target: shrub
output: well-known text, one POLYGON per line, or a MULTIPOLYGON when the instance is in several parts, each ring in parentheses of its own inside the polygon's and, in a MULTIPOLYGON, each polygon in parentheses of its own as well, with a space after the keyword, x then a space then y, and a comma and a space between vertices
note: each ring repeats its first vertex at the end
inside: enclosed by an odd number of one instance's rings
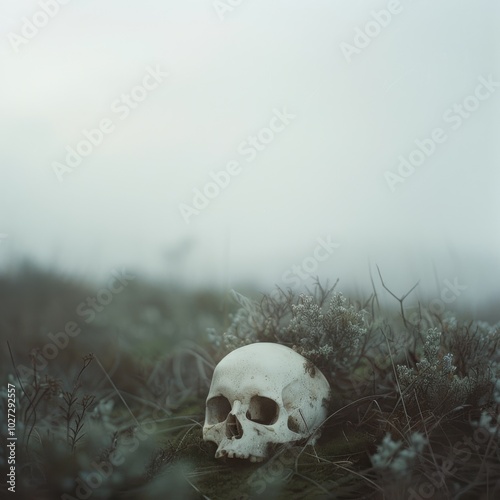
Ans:
POLYGON ((445 415, 451 411, 466 405, 477 406, 480 401, 486 402, 491 394, 493 388, 490 368, 487 366, 488 360, 482 360, 485 364, 482 368, 477 364, 471 364, 465 373, 457 374, 457 368, 454 362, 454 355, 451 351, 443 354, 442 345, 442 334, 437 328, 428 330, 423 347, 423 356, 413 369, 402 364, 396 367, 400 387, 406 402, 406 408, 412 414, 427 410, 439 415, 445 415))
POLYGON ((374 468, 381 474, 389 474, 398 478, 402 478, 409 475, 414 468, 417 460, 428 443, 424 435, 418 432, 415 432, 410 435, 407 448, 401 441, 394 441, 390 434, 386 434, 381 443, 378 445, 376 453, 370 457, 374 468))
POLYGON ((314 297, 301 295, 299 304, 292 306, 292 318, 285 332, 284 339, 292 343, 297 351, 316 365, 328 377, 332 378, 337 371, 351 371, 358 364, 366 333, 362 313, 356 310, 353 305, 347 306, 345 297, 338 292, 332 298, 328 308, 325 313, 315 301, 314 297))
POLYGON ((339 293, 334 294, 328 303, 327 299, 333 289, 327 290, 317 287, 315 295, 295 295, 291 292, 287 293, 281 291, 277 297, 265 296, 260 304, 253 303, 249 306, 240 308, 231 318, 231 324, 221 338, 214 331, 210 331, 210 338, 223 354, 245 345, 257 342, 274 342, 283 344, 291 347, 313 363, 332 381, 339 372, 350 373, 355 369, 366 346, 366 329, 362 311, 358 311, 353 305, 348 305, 345 297, 339 293))

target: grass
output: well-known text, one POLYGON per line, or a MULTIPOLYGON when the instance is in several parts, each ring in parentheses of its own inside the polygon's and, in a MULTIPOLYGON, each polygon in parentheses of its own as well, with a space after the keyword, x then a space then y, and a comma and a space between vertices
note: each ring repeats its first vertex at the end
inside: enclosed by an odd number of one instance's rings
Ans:
MULTIPOLYGON (((7 382, 16 386, 16 491, 21 498, 45 499, 104 498, 199 498, 220 499, 253 498, 359 498, 416 499, 420 498, 491 499, 500 493, 499 417, 500 395, 500 328, 473 318, 456 319, 450 312, 437 316, 419 304, 413 304, 420 313, 410 319, 404 315, 413 290, 398 298, 381 278, 370 297, 344 297, 333 288, 318 283, 303 295, 279 290, 268 295, 230 300, 230 295, 213 290, 191 291, 135 280, 123 289, 88 322, 76 312, 79 303, 99 294, 99 288, 26 265, 0 278, 0 324, 4 346, 0 371, 3 379, 0 412, 7 414, 7 382), (277 446, 268 462, 253 464, 235 459, 215 460, 215 445, 202 440, 205 401, 213 369, 224 354, 239 346, 256 341, 272 341, 291 346, 314 362, 331 382, 333 396, 320 441, 314 446, 277 446), (393 297, 395 309, 381 309, 378 298, 383 293, 393 297), (76 322, 81 333, 63 338, 67 322, 76 322)), ((0 449, 0 470, 7 474, 7 449, 0 449)), ((7 436, 7 426, 2 418, 1 435, 7 436)))

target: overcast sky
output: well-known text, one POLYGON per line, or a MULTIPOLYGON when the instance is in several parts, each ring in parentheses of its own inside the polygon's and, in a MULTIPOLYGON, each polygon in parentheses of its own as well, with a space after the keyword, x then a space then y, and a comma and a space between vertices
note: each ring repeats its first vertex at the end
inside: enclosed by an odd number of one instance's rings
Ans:
POLYGON ((368 266, 378 265, 396 292, 404 292, 419 278, 423 287, 435 288, 434 267, 440 279, 456 277, 468 287, 470 300, 476 300, 480 291, 499 298, 500 257, 499 134, 500 115, 499 8, 495 0, 390 1, 320 0, 244 0, 234 7, 228 0, 148 1, 47 1, 48 16, 34 0, 3 0, 0 6, 0 154, 2 178, 0 186, 0 265, 5 269, 22 254, 72 274, 102 277, 121 265, 155 276, 230 287, 245 279, 261 285, 294 285, 305 268, 333 280, 340 276, 345 288, 369 282, 368 266), (67 163, 68 148, 88 154, 74 168, 67 163), (92 136, 99 145, 85 144, 83 130, 106 129, 92 136), (208 192, 213 199, 197 201, 199 209, 192 204, 197 190, 208 192), (210 172, 229 171, 218 178, 226 187, 214 188, 210 172), (402 157, 421 164, 397 171, 402 157), (317 250, 320 241, 335 242, 325 250, 317 250))

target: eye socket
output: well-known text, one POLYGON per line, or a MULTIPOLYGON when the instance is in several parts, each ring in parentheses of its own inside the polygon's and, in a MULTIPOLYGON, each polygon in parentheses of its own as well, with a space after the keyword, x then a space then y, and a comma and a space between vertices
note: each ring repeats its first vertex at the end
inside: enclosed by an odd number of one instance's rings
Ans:
POLYGON ((228 415, 231 410, 231 405, 227 398, 223 396, 216 396, 207 401, 206 410, 206 420, 207 424, 212 425, 225 421, 228 415))
POLYGON ((255 396, 251 398, 248 410, 246 414, 246 418, 256 423, 267 425, 273 424, 277 421, 279 413, 279 408, 276 402, 271 399, 260 396, 255 396))
POLYGON ((296 417, 291 415, 288 418, 287 422, 287 426, 289 430, 295 433, 300 433, 301 431, 300 425, 296 417))

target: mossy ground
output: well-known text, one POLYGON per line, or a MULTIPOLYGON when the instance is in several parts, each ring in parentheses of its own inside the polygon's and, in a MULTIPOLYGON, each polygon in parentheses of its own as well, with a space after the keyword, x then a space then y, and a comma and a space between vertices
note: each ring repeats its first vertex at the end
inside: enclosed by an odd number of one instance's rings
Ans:
POLYGON ((189 467, 188 476, 198 490, 211 499, 275 498, 280 499, 330 498, 333 491, 343 491, 346 499, 351 493, 353 498, 359 498, 362 487, 359 477, 349 471, 354 468, 361 470, 369 467, 367 452, 373 445, 373 437, 355 430, 330 429, 315 446, 295 446, 276 450, 270 461, 255 464, 245 460, 233 459, 214 459, 216 444, 203 441, 201 427, 195 425, 189 432, 177 438, 183 442, 175 458, 189 467))

